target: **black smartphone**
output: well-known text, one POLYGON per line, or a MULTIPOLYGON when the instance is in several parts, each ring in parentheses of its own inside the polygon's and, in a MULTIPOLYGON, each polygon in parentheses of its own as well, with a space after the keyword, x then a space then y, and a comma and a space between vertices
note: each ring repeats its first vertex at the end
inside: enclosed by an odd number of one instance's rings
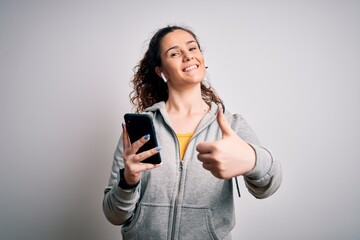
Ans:
MULTIPOLYGON (((126 113, 124 116, 126 127, 131 143, 136 141, 148 134, 150 134, 150 138, 148 142, 147 142, 139 149, 137 153, 138 153, 154 148, 158 146, 158 144, 154 127, 152 119, 148 114, 144 114, 126 113)), ((161 158, 159 153, 158 153, 142 161, 144 163, 161 164, 161 158)))

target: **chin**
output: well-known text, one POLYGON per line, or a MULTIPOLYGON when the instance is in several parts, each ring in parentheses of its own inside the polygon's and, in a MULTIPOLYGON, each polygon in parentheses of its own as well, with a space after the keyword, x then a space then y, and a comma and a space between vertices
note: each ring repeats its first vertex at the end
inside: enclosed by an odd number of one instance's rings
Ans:
POLYGON ((197 75, 193 76, 191 80, 194 82, 199 82, 199 83, 203 81, 205 78, 205 74, 195 74, 197 75))
POLYGON ((197 84, 198 82, 199 84, 205 79, 198 77, 196 78, 189 79, 185 82, 197 84))

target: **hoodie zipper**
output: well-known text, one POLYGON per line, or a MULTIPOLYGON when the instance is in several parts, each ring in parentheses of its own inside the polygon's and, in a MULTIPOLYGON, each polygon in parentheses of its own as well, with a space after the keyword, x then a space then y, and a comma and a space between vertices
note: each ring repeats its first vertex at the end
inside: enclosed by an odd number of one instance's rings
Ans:
MULTIPOLYGON (((177 188, 174 205, 173 216, 173 220, 172 222, 170 239, 173 240, 175 239, 176 224, 177 210, 179 199, 179 195, 182 181, 183 169, 183 160, 180 159, 179 147, 179 143, 176 134, 164 117, 163 118, 164 122, 166 123, 171 130, 174 137, 175 137, 177 145, 177 151, 178 159, 180 160, 179 169, 179 178, 177 184, 177 188)), ((200 129, 197 129, 192 137, 189 142, 204 129, 212 123, 216 117, 210 119, 208 123, 200 129)), ((184 157, 186 155, 185 153, 184 157)))
POLYGON ((179 178, 176 195, 174 204, 173 219, 172 223, 171 238, 172 240, 175 239, 176 224, 177 210, 179 198, 180 189, 182 180, 183 163, 184 162, 180 160, 179 171, 179 178))
POLYGON ((176 188, 177 188, 175 194, 175 199, 173 209, 174 207, 173 214, 173 219, 171 229, 170 238, 171 240, 175 239, 176 223, 177 207, 179 199, 179 195, 181 186, 182 177, 183 165, 183 161, 180 159, 179 144, 175 131, 171 128, 171 126, 163 116, 164 123, 168 126, 172 133, 175 138, 176 143, 177 157, 180 161, 179 168, 179 175, 176 188))
MULTIPOLYGON (((175 239, 176 225, 177 209, 179 200, 180 188, 181 188, 183 171, 184 160, 180 160, 179 169, 179 178, 177 184, 177 188, 174 205, 173 216, 172 226, 170 239, 173 240, 175 239)), ((173 131, 171 127, 170 127, 175 137, 177 145, 178 159, 180 159, 179 147, 179 143, 175 132, 173 131)), ((191 138, 189 142, 204 129, 209 125, 207 125, 198 130, 191 138)), ((211 120, 210 122, 211 124, 213 120, 211 120)), ((186 150, 184 155, 185 156, 186 154, 186 150)))

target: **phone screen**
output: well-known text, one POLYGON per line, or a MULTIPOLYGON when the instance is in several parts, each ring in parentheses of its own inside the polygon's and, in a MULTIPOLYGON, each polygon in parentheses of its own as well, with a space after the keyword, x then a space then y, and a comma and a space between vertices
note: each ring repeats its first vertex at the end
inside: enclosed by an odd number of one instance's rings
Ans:
MULTIPOLYGON (((140 114, 128 113, 124 115, 124 118, 131 144, 132 143, 138 140, 148 134, 150 134, 150 139, 139 149, 137 153, 138 153, 154 148, 158 146, 155 130, 153 124, 152 117, 147 114, 140 114)), ((161 162, 160 154, 158 153, 142 161, 144 163, 160 164, 161 162)))

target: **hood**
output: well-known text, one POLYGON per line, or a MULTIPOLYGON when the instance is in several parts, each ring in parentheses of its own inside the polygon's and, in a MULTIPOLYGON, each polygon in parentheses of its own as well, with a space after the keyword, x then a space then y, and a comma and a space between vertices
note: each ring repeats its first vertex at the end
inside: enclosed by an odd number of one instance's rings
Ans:
MULTIPOLYGON (((218 105, 213 102, 211 102, 210 110, 209 111, 203 118, 200 122, 194 134, 194 136, 199 132, 203 130, 203 129, 214 121, 216 121, 217 113, 220 109, 218 105)), ((145 113, 153 115, 155 119, 159 112, 166 124, 171 127, 171 122, 166 110, 164 101, 162 101, 157 103, 152 106, 145 109, 144 111, 145 113)))
MULTIPOLYGON (((166 102, 162 101, 157 103, 145 109, 144 112, 155 112, 159 110, 161 112, 166 112, 165 103, 166 102)), ((219 110, 219 106, 213 102, 211 102, 209 113, 211 116, 217 115, 217 111, 219 110)))
POLYGON ((154 112, 158 110, 161 111, 161 110, 165 110, 165 102, 163 101, 156 103, 153 105, 144 109, 144 112, 154 112))

